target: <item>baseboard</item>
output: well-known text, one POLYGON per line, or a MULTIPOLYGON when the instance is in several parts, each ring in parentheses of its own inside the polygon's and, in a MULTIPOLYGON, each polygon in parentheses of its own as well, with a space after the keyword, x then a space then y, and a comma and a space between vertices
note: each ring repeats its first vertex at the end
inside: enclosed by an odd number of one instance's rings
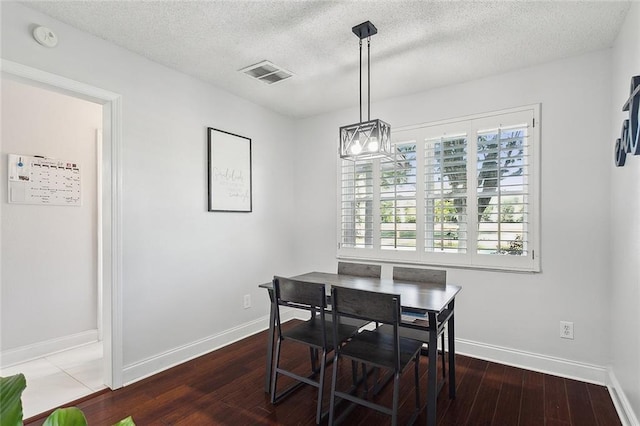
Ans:
MULTIPOLYGON (((573 361, 555 357, 461 339, 456 339, 456 353, 503 364, 601 385, 607 384, 607 371, 605 367, 573 361)), ((123 373, 123 383, 127 385, 235 342, 262 331, 266 329, 269 321, 267 316, 258 319, 223 332, 146 359, 125 367, 123 373)), ((296 318, 303 318, 297 310, 290 310, 282 314, 282 320, 286 321, 296 318)))
MULTIPOLYGON (((525 369, 595 384, 602 385, 607 384, 607 371, 606 367, 570 360, 504 347, 463 339, 456 338, 455 342, 457 354, 499 363, 525 369)), ((305 317, 293 315, 292 318, 304 319, 305 317)), ((632 426, 640 426, 636 421, 632 426)), ((445 345, 449 344, 445 336, 445 345)), ((626 407, 630 407, 627 401, 626 407)))
POLYGON ((98 339, 98 330, 90 330, 84 332, 49 340, 0 352, 0 367, 5 368, 20 363, 35 359, 58 352, 97 341, 98 339))
MULTIPOLYGON (((123 372, 123 385, 128 385, 213 351, 267 329, 269 322, 269 317, 265 316, 258 319, 194 342, 171 350, 124 367, 123 372)), ((284 322, 297 317, 295 312, 291 311, 282 312, 281 320, 284 322)))
POLYGON ((626 396, 626 395, 611 368, 607 369, 607 386, 613 402, 623 426, 639 426, 640 424, 638 418, 626 396))
POLYGON ((607 371, 605 367, 544 355, 462 339, 456 339, 456 353, 525 369, 596 384, 603 385, 607 383, 607 371))

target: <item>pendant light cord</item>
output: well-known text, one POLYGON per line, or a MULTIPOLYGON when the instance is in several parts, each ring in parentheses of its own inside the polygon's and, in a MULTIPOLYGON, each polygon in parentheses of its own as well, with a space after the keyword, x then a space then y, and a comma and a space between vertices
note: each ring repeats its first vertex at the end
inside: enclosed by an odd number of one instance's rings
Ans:
POLYGON ((368 89, 367 97, 368 109, 368 121, 370 121, 370 68, 370 35, 367 39, 367 67, 368 75, 367 79, 368 89))
POLYGON ((360 123, 362 123, 362 40, 361 38, 359 42, 360 56, 360 61, 359 82, 360 80, 359 86, 360 106, 360 123))

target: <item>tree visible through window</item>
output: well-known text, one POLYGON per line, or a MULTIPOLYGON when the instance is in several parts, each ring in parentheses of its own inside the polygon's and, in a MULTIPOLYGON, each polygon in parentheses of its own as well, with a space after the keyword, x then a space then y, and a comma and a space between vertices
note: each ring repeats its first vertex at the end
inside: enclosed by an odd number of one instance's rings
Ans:
POLYGON ((432 251, 466 253, 467 229, 467 140, 466 135, 443 137, 427 140, 425 145, 426 217, 425 251, 432 251))
POLYGON ((477 136, 478 202, 478 253, 495 254, 528 255, 524 243, 529 240, 526 235, 527 211, 527 187, 525 169, 525 148, 526 128, 496 129, 477 136))

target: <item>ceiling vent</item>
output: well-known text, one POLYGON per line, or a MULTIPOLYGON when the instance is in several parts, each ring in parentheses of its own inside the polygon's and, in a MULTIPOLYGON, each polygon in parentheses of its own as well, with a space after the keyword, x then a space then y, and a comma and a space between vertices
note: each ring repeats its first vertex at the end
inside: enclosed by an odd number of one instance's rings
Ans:
POLYGON ((253 78, 261 81, 267 84, 273 84, 289 78, 293 76, 292 73, 266 60, 247 67, 240 70, 239 71, 253 78))

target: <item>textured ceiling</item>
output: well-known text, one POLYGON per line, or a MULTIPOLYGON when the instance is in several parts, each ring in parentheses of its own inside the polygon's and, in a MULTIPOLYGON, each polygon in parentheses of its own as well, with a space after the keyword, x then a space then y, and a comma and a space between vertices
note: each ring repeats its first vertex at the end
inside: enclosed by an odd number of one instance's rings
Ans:
POLYGON ((351 27, 368 19, 378 27, 378 34, 372 37, 372 102, 383 99, 474 79, 609 47, 613 43, 630 5, 627 1, 594 2, 590 1, 482 1, 470 2, 450 1, 289 1, 63 1, 23 2, 27 6, 172 68, 193 76, 289 116, 302 117, 358 105, 358 38, 351 33, 351 27), (294 73, 294 77, 272 86, 254 80, 236 71, 266 59, 294 73))

